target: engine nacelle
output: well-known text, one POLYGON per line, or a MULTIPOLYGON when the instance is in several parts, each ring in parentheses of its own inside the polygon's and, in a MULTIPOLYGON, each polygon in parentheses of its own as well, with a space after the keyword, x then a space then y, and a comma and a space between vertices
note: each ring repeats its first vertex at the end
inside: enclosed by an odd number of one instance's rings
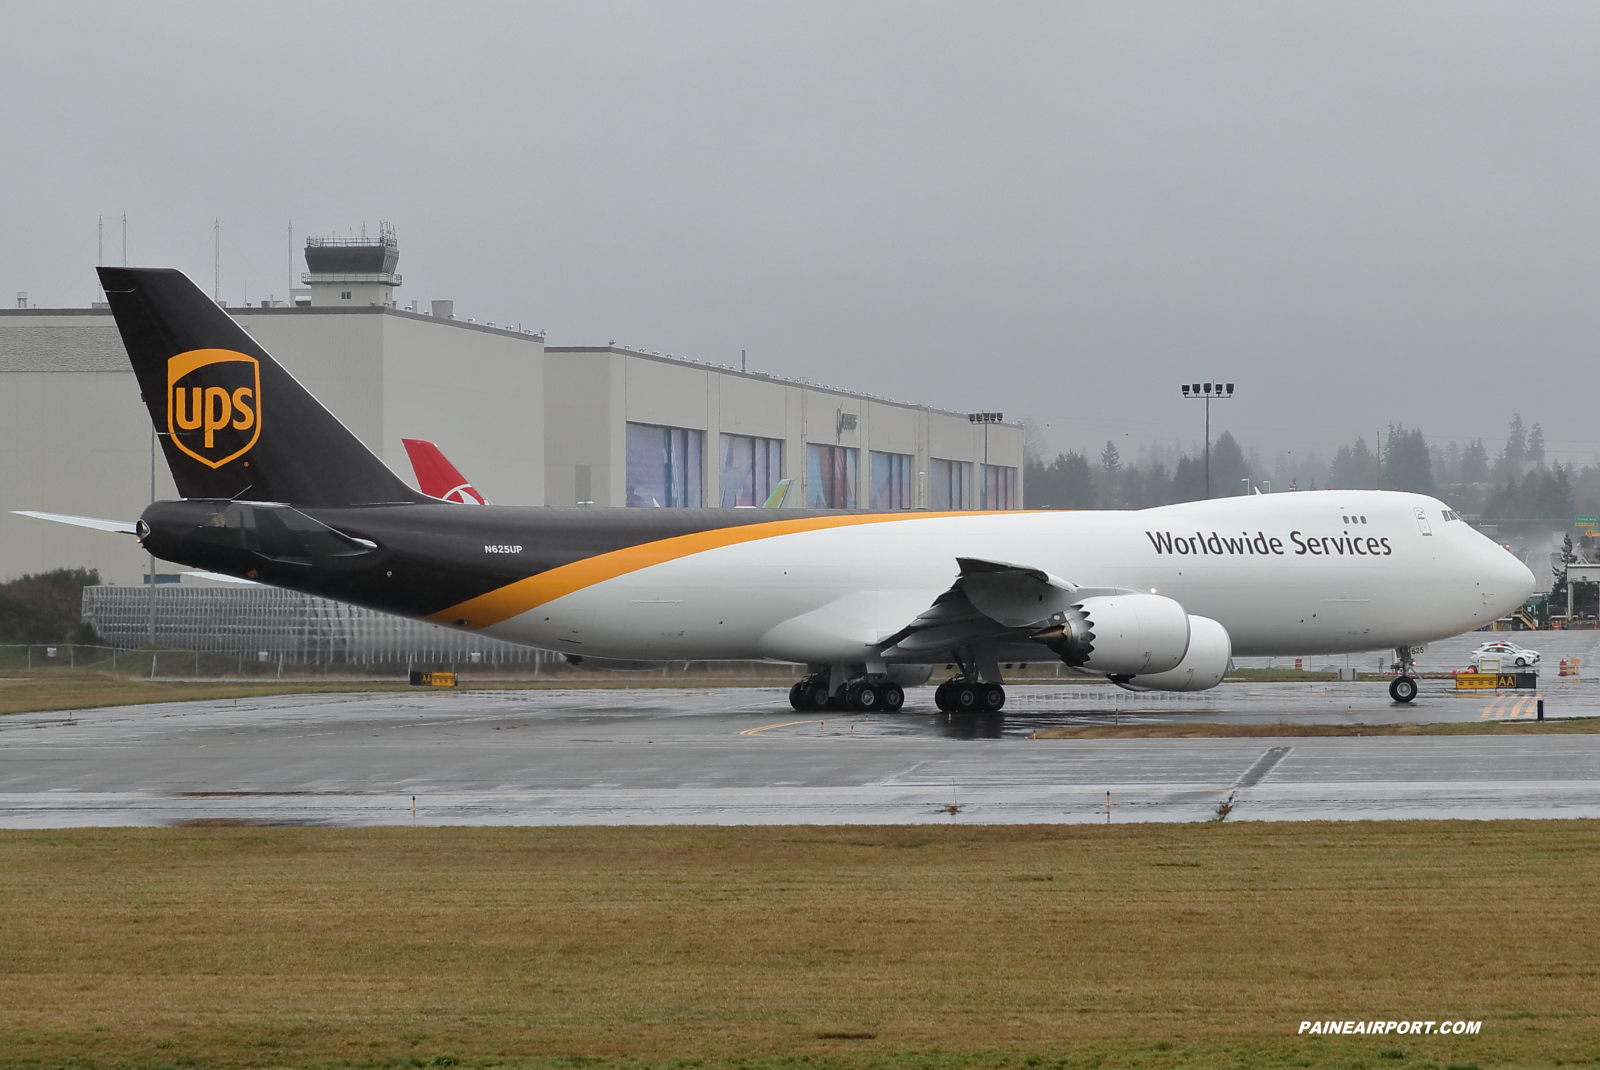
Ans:
POLYGON ((887 666, 887 675, 890 680, 903 688, 923 686, 933 674, 934 666, 930 664, 897 663, 887 666))
POLYGON ((1222 682, 1231 664, 1231 638, 1223 625, 1213 619, 1197 616, 1189 616, 1189 649, 1180 663, 1173 669, 1149 675, 1135 675, 1131 680, 1117 680, 1120 686, 1133 691, 1197 691, 1212 688, 1222 682))
POLYGON ((1066 664, 1092 672, 1115 676, 1136 676, 1161 673, 1178 668, 1190 647, 1190 619, 1178 601, 1160 595, 1133 593, 1125 595, 1093 596, 1073 605, 1059 624, 1032 637, 1059 655, 1066 664))

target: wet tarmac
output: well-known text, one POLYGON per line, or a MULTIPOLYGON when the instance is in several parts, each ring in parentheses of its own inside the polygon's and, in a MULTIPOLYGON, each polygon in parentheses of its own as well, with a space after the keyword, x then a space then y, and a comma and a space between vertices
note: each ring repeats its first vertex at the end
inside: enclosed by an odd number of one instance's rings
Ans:
POLYGON ((1198 695, 1138 695, 1094 685, 1017 685, 1000 715, 964 717, 933 713, 931 688, 914 689, 901 713, 806 718, 789 709, 784 692, 768 689, 680 690, 480 691, 299 696, 167 704, 0 717, 0 827, 220 824, 275 825, 1040 822, 1196 821, 1212 819, 1231 798, 1230 820, 1555 817, 1600 816, 1600 735, 1529 736, 1540 695, 1548 716, 1600 716, 1600 680, 1549 678, 1542 692, 1458 695, 1432 680, 1410 707, 1391 703, 1382 683, 1229 684, 1198 695), (1191 721, 1360 724, 1470 720, 1499 722, 1490 736, 1037 740, 1031 733, 1055 725, 1191 721))

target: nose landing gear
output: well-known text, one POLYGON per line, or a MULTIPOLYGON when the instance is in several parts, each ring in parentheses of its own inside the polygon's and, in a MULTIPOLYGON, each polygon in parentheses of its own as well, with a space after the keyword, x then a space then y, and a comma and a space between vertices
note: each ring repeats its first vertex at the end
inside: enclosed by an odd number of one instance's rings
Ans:
POLYGON ((1389 693, 1394 701, 1402 704, 1409 703, 1415 699, 1418 693, 1418 687, 1415 675, 1414 659, 1409 646, 1396 647, 1397 660, 1396 664, 1399 674, 1390 684, 1389 693))

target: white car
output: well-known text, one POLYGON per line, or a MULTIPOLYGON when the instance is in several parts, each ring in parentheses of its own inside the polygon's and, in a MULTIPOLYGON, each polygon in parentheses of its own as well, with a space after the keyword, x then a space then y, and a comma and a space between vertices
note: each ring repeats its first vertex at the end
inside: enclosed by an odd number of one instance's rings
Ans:
POLYGON ((1484 644, 1469 655, 1469 668, 1474 672, 1478 671, 1481 658, 1500 659, 1501 672, 1514 668, 1525 668, 1537 665, 1540 660, 1540 653, 1510 642, 1499 641, 1484 644))

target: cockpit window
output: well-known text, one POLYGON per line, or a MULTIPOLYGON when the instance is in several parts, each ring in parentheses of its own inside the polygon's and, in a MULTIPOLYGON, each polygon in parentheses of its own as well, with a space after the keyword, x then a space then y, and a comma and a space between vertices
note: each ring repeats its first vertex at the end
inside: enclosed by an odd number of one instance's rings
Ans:
POLYGON ((1442 514, 1445 521, 1453 521, 1462 519, 1460 513, 1454 510, 1444 510, 1442 514))

